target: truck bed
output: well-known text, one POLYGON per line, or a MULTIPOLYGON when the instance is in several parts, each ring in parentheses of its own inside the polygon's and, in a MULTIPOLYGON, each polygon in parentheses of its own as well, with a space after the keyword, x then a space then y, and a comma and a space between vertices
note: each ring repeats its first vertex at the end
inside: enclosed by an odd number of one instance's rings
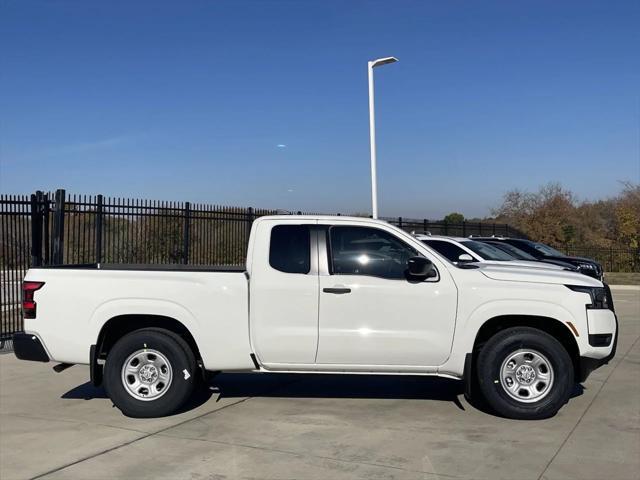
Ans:
POLYGON ((163 319, 179 322, 195 338, 205 367, 232 370, 255 368, 249 355, 251 351, 248 329, 248 279, 243 267, 231 266, 93 264, 56 266, 29 269, 26 281, 42 282, 43 286, 35 294, 37 319, 25 319, 25 333, 37 332, 42 335, 50 358, 63 363, 88 363, 90 346, 98 341, 100 331, 107 322, 128 322, 133 317, 155 317, 162 324, 163 319))

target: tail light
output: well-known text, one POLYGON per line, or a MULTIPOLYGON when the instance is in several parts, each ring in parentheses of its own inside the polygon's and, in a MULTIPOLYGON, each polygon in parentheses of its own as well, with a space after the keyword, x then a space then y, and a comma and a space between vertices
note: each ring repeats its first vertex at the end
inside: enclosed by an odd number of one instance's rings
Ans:
POLYGON ((24 318, 28 319, 32 319, 36 318, 36 303, 34 300, 34 295, 35 291, 39 290, 45 284, 42 282, 24 281, 22 286, 23 298, 22 305, 24 318))

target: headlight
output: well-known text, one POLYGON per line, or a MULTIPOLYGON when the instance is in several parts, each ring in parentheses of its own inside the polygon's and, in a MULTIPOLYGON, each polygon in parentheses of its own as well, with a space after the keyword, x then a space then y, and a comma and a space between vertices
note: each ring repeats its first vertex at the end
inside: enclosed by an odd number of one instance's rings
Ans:
POLYGON ((578 267, 582 269, 586 269, 595 270, 596 268, 597 267, 593 264, 587 263, 580 263, 579 262, 578 267))
POLYGON ((613 310, 613 306, 608 289, 604 287, 593 287, 569 285, 565 285, 570 289, 574 291, 589 294, 591 298, 591 303, 587 305, 587 309, 608 309, 613 310))

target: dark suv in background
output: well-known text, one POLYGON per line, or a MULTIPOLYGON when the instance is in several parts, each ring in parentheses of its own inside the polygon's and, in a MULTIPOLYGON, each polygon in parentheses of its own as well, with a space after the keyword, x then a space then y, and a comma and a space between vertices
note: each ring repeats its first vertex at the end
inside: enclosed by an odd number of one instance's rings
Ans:
POLYGON ((602 281, 604 272, 601 265, 597 262, 591 259, 580 257, 569 256, 545 244, 528 240, 515 238, 493 237, 473 237, 473 240, 491 244, 509 253, 514 256, 525 254, 527 260, 531 260, 531 257, 538 261, 564 266, 572 267, 581 273, 602 281))

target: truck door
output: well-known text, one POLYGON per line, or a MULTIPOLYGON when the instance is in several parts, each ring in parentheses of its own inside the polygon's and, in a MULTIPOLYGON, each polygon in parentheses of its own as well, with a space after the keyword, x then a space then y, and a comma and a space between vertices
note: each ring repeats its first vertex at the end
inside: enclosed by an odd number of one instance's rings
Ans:
POLYGON ((279 364, 313 364, 316 356, 318 335, 318 295, 319 285, 317 263, 317 231, 313 228, 317 221, 279 220, 261 222, 253 248, 250 284, 250 329, 253 349, 262 364, 277 369, 279 364))
POLYGON ((328 243, 325 255, 324 243, 320 244, 320 272, 319 337, 317 364, 328 365, 373 366, 378 365, 401 366, 438 366, 448 358, 453 340, 457 303, 457 289, 446 269, 441 267, 438 277, 419 282, 409 282, 405 275, 408 259, 419 254, 417 250, 390 231, 375 226, 329 226, 328 234, 319 241, 328 243), (325 256, 328 260, 328 272, 323 272, 323 263, 325 256))

